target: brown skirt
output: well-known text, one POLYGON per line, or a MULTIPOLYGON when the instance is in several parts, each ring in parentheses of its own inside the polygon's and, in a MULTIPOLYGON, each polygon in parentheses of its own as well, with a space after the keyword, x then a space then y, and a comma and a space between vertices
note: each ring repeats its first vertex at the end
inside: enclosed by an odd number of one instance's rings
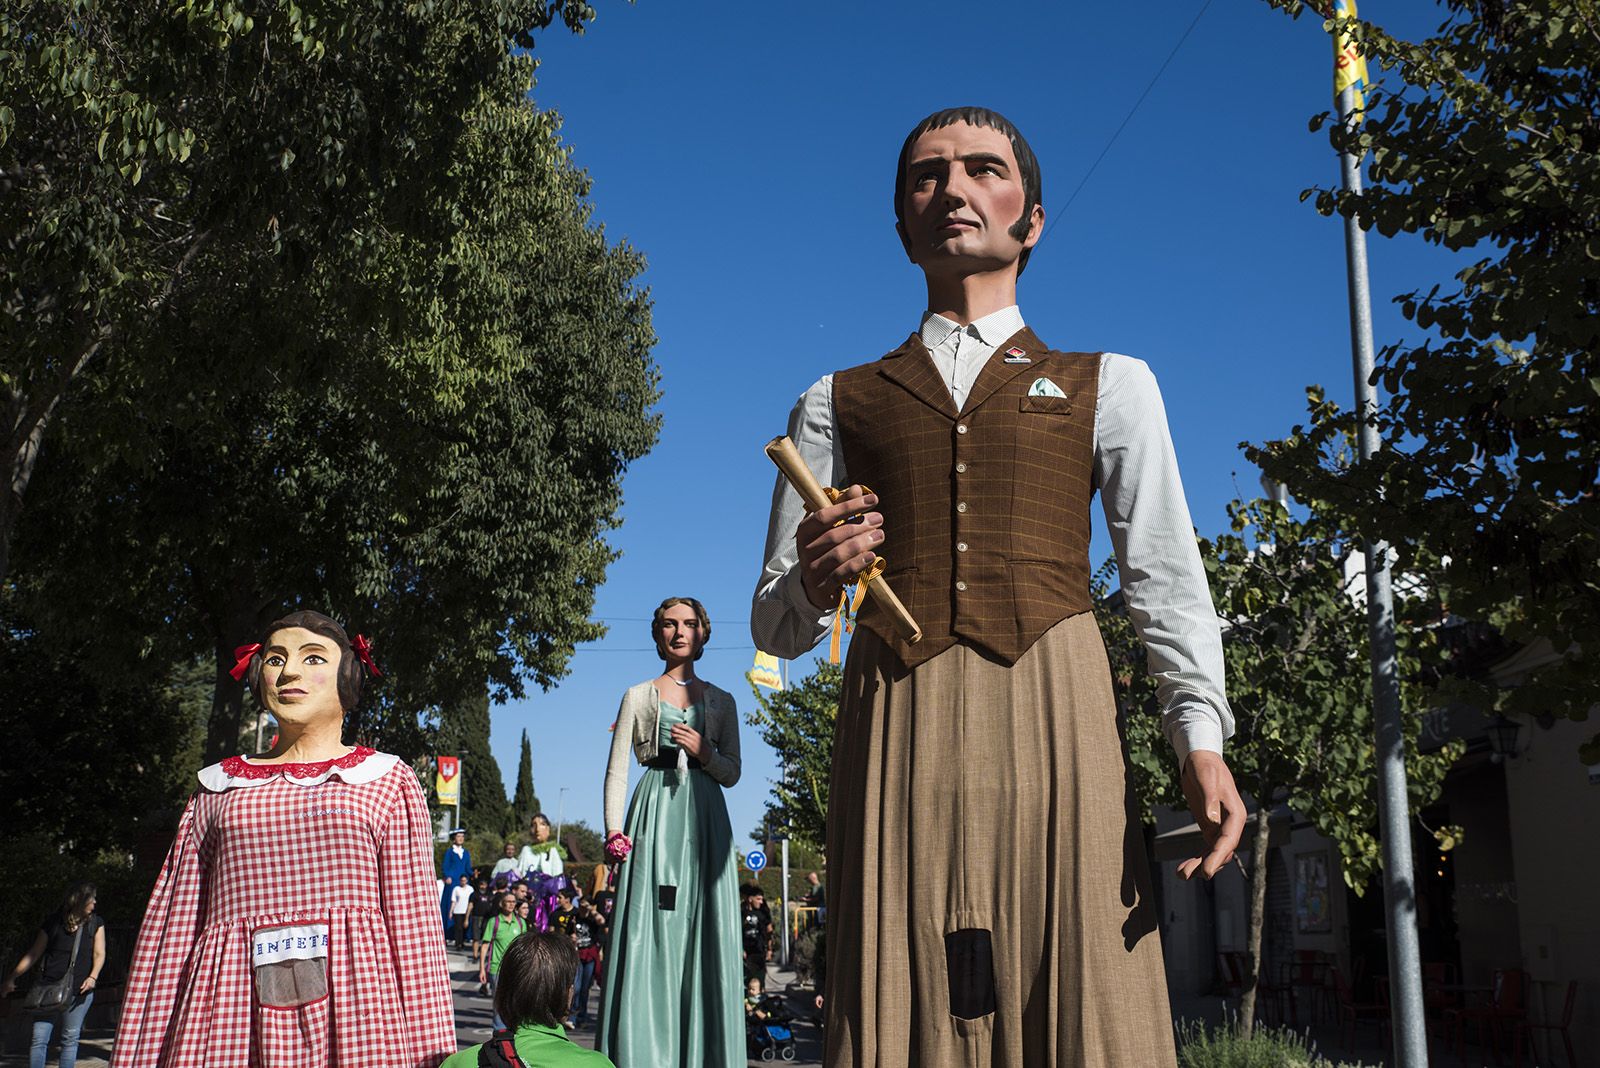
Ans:
POLYGON ((1141 831, 1134 812, 1105 651, 1091 612, 1059 622, 1011 668, 961 644, 908 671, 878 637, 863 627, 851 642, 836 733, 827 834, 829 870, 825 1063, 830 1068, 913 1065, 972 1068, 1172 1068, 1175 1054, 1159 939, 1141 831))

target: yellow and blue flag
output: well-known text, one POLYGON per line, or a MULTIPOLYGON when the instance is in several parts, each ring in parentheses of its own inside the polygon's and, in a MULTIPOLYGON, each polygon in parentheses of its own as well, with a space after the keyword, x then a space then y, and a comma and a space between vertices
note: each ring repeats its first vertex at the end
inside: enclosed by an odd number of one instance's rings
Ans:
POLYGON ((778 658, 772 655, 758 650, 755 655, 753 669, 748 673, 752 684, 775 690, 784 690, 783 682, 778 658))
MULTIPOLYGON (((1335 43, 1335 59, 1334 92, 1336 98, 1347 87, 1353 87, 1352 110, 1359 111, 1364 109, 1364 89, 1369 83, 1366 62, 1348 25, 1336 30, 1335 43)), ((1334 20, 1357 18, 1356 0, 1333 0, 1332 15, 1334 20)))

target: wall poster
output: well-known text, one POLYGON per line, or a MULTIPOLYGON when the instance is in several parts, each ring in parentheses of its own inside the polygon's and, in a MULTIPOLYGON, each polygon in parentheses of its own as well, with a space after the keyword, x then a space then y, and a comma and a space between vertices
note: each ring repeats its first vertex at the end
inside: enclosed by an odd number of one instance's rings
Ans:
POLYGON ((1332 931, 1331 898, 1328 855, 1326 851, 1298 854, 1295 859, 1295 905, 1296 925, 1299 933, 1327 933, 1332 931))

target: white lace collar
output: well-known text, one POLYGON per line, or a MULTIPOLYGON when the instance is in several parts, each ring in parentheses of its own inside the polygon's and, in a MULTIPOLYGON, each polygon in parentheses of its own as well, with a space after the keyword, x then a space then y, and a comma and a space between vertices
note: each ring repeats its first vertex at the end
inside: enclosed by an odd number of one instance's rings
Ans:
POLYGON ((350 754, 324 761, 304 763, 263 764, 253 763, 241 756, 234 756, 200 770, 197 775, 202 786, 214 792, 257 786, 281 778, 300 786, 315 786, 337 777, 347 784, 358 785, 373 782, 389 772, 400 761, 397 756, 358 746, 350 754))

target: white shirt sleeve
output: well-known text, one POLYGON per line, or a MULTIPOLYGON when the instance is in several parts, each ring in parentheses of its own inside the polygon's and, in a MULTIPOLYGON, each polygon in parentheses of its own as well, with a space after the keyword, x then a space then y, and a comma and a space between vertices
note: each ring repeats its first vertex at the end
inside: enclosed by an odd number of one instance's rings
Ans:
MULTIPOLYGON (((774 490, 765 548, 765 564, 752 600, 751 633, 757 648, 784 659, 796 659, 814 647, 833 627, 834 611, 819 612, 806 597, 799 572, 794 534, 806 511, 798 494, 779 473, 774 490)), ((789 420, 788 433, 803 460, 823 485, 846 486, 847 478, 835 431, 832 403, 833 377, 828 374, 807 390, 797 401, 789 420)))
POLYGON ((1129 616, 1146 649, 1148 670, 1156 681, 1165 734, 1183 767, 1192 751, 1200 748, 1221 754, 1224 740, 1233 734, 1234 716, 1226 699, 1221 635, 1183 490, 1161 395, 1153 374, 1143 360, 1108 352, 1102 359, 1096 421, 1095 473, 1129 616))

